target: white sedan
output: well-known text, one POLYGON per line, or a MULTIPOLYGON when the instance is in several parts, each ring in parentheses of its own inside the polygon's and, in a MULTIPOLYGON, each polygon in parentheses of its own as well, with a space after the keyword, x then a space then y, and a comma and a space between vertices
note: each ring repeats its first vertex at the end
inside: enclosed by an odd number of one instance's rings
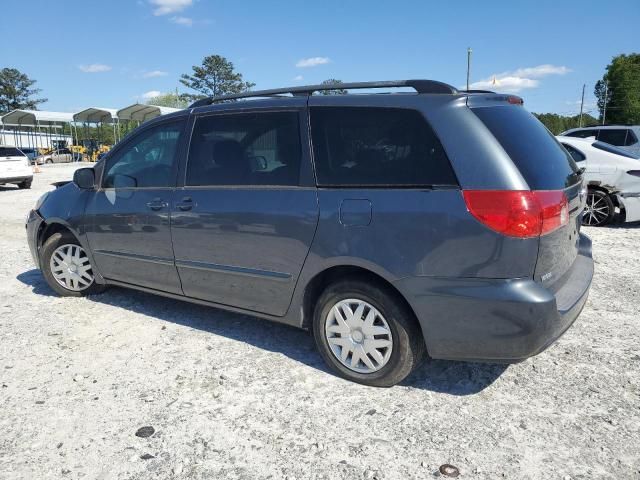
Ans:
POLYGON ((613 219, 617 207, 623 215, 624 221, 630 222, 640 220, 640 159, 629 152, 603 142, 596 141, 593 137, 584 139, 565 136, 557 136, 558 141, 567 149, 579 167, 585 168, 585 176, 588 190, 587 195, 586 207, 583 219, 583 225, 600 226, 605 225, 613 219))

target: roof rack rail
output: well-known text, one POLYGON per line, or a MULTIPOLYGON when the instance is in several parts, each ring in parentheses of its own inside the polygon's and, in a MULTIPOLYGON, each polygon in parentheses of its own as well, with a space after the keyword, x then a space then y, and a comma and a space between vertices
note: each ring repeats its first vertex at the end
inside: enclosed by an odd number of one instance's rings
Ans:
POLYGON ((204 98, 196 101, 189 107, 192 108, 209 105, 213 103, 230 100, 255 97, 270 97, 285 94, 290 94, 294 96, 307 96, 312 94, 317 91, 322 91, 342 89, 346 90, 357 89, 391 88, 406 87, 414 88, 417 93, 446 94, 455 94, 459 91, 454 87, 445 83, 431 80, 419 80, 382 81, 322 84, 275 89, 251 91, 235 94, 204 98))

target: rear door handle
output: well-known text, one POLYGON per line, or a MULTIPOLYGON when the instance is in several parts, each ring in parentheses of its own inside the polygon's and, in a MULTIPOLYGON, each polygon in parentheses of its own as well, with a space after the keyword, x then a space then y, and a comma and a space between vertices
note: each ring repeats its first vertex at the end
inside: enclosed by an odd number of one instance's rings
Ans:
POLYGON ((149 209, 156 211, 160 210, 168 206, 168 203, 163 201, 159 198, 156 198, 146 204, 149 209))
POLYGON ((176 204, 176 208, 177 208, 182 211, 188 211, 192 209, 194 205, 194 203, 191 197, 184 197, 181 202, 176 204))

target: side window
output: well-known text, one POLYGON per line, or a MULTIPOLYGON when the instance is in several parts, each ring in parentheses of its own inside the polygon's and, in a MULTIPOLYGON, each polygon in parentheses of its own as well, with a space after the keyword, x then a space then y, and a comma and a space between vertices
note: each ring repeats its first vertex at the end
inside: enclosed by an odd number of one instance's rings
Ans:
POLYGON ((568 133, 567 136, 575 137, 580 138, 597 137, 598 131, 594 129, 590 129, 588 130, 580 130, 568 133))
POLYGON ((626 139, 625 146, 630 146, 634 145, 638 143, 638 139, 633 130, 628 130, 626 139))
POLYGON ((266 112, 264 113, 246 113, 204 116, 197 119, 193 131, 187 166, 186 179, 186 186, 249 185, 298 185, 301 160, 301 146, 299 128, 299 114, 295 112, 266 112))
POLYGON ((562 144, 564 147, 570 154, 575 162, 580 162, 586 160, 586 156, 581 152, 569 144, 563 143, 562 144))
POLYGON ((624 146, 625 144, 627 129, 601 129, 599 132, 598 140, 616 146, 624 146))
POLYGON ((409 109, 358 107, 312 107, 311 112, 311 124, 317 181, 320 186, 409 186, 458 185, 448 159, 440 142, 426 120, 418 111, 409 109))
POLYGON ((173 185, 175 167, 176 163, 176 150, 183 127, 183 120, 159 125, 142 132, 132 139, 122 148, 109 157, 105 166, 102 184, 104 188, 121 188, 168 187, 173 185))

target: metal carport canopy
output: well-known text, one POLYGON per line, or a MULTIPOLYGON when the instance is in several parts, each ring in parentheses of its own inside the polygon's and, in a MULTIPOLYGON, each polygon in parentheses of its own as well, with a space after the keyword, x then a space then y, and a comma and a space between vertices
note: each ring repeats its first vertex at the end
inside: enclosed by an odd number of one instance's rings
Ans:
POLYGON ((180 109, 168 107, 147 105, 143 104, 133 104, 117 111, 117 117, 121 120, 129 120, 143 122, 159 116, 179 111, 180 109))
POLYGON ((74 121, 74 116, 72 113, 47 111, 27 110, 14 110, 2 116, 2 124, 6 126, 45 126, 64 123, 69 123, 74 121))
POLYGON ((73 115, 73 119, 75 122, 94 123, 114 123, 118 118, 117 111, 116 109, 92 107, 81 111, 73 115))

